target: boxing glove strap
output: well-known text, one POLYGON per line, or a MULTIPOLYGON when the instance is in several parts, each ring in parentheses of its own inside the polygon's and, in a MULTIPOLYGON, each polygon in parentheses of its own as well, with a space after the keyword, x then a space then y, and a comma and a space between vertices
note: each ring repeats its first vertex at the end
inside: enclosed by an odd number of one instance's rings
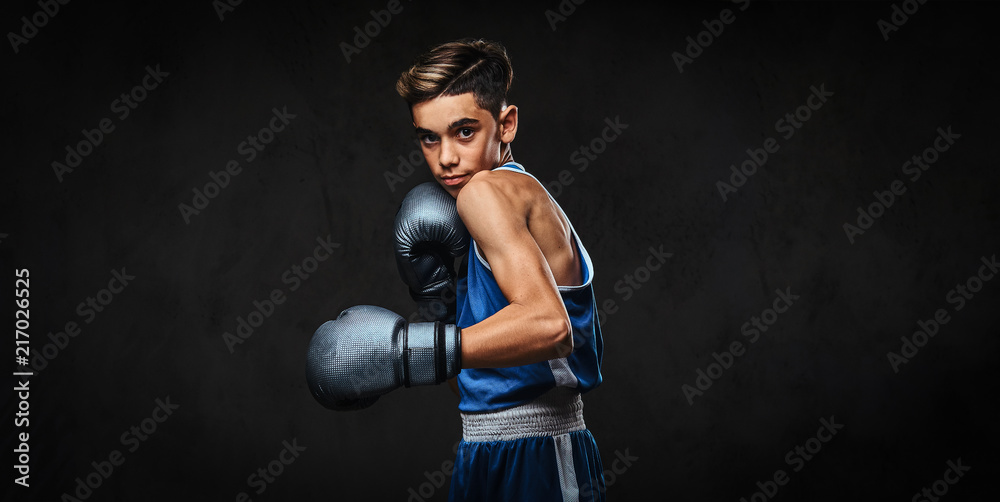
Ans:
POLYGON ((409 323, 406 333, 403 367, 405 368, 404 381, 405 386, 438 384, 457 374, 460 361, 460 331, 455 325, 438 322, 409 323))
POLYGON ((435 344, 438 353, 435 359, 436 367, 436 384, 445 381, 444 375, 447 373, 447 357, 445 353, 445 325, 441 322, 434 322, 436 339, 435 344))

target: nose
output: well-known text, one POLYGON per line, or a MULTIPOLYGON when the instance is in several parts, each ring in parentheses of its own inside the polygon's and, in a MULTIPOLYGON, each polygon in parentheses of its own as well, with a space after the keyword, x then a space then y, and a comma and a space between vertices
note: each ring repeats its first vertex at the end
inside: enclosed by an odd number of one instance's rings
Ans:
POLYGON ((447 169, 455 167, 458 163, 459 159, 455 145, 450 141, 443 139, 441 142, 441 146, 439 159, 439 163, 442 168, 447 169))

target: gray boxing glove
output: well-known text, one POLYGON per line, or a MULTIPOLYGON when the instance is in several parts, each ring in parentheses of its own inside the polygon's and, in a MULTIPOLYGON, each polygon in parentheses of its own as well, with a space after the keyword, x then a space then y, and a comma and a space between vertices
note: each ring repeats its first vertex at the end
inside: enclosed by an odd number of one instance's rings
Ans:
POLYGON ((455 323, 456 310, 454 294, 456 275, 454 268, 455 259, 468 253, 469 235, 458 213, 455 199, 436 182, 426 182, 413 188, 405 197, 395 217, 395 251, 397 267, 402 278, 409 288, 411 296, 417 303, 424 319, 455 323))
POLYGON ((457 375, 461 367, 460 329, 454 325, 437 322, 408 323, 401 316, 381 307, 362 305, 346 309, 335 319, 322 324, 313 335, 308 349, 306 373, 308 385, 314 398, 324 406, 336 410, 362 409, 372 405, 379 397, 401 386, 426 385, 437 384, 457 375))

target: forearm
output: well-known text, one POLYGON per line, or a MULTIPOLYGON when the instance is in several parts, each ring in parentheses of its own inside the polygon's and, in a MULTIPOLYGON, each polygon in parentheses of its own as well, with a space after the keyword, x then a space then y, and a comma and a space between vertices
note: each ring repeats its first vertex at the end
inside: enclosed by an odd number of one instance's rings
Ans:
POLYGON ((572 351, 572 329, 564 307, 545 309, 512 303, 481 322, 461 330, 462 368, 501 367, 511 367, 539 362, 566 356, 572 351))

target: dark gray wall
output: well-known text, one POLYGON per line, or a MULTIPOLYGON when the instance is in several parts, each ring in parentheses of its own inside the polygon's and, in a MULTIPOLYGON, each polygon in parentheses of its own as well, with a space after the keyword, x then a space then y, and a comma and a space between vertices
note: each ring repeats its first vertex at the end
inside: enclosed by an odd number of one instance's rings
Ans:
MULTIPOLYGON (((315 327, 353 304, 377 304, 408 316, 414 308, 394 268, 390 233, 393 214, 408 189, 430 178, 424 164, 391 188, 384 175, 415 149, 407 111, 392 89, 396 77, 419 52, 438 42, 469 36, 501 40, 516 66, 511 100, 521 111, 514 157, 553 189, 595 261, 597 300, 615 304, 604 320, 604 385, 586 396, 586 419, 600 446, 613 500, 748 500, 781 469, 790 480, 772 497, 780 500, 909 499, 942 478, 951 461, 972 467, 948 489, 947 500, 970 500, 987 491, 996 474, 998 281, 988 281, 961 307, 948 292, 979 272, 981 261, 1000 252, 994 194, 1000 180, 990 144, 996 134, 997 78, 995 23, 989 3, 925 3, 884 40, 878 21, 891 22, 891 3, 834 3, 668 4, 656 11, 622 2, 586 1, 552 28, 545 11, 561 8, 554 0, 523 8, 496 2, 405 2, 379 34, 347 63, 342 49, 385 3, 243 2, 220 20, 211 3, 68 3, 25 44, 0 49, 5 74, 2 233, 4 316, 13 324, 14 269, 30 270, 30 341, 36 373, 30 380, 30 430, 12 425, 20 398, 5 397, 5 450, 18 448, 13 433, 30 432, 30 489, 6 481, 9 500, 59 500, 118 450, 124 459, 90 496, 90 500, 236 500, 240 492, 265 500, 405 500, 451 459, 460 430, 455 397, 444 387, 396 390, 362 413, 335 413, 318 406, 304 384, 304 351, 315 327), (680 72, 673 59, 723 8, 735 11, 732 23, 680 72), (941 308, 950 320, 896 372, 887 357, 941 308), (230 349, 222 338, 277 288, 285 299, 243 343, 230 349), (72 172, 58 177, 51 166, 106 118, 114 128, 72 172), (771 137, 779 149, 724 201, 717 185, 771 137), (251 162, 237 148, 268 123, 274 107, 296 116, 251 162), (843 229, 896 181, 901 193, 853 244, 843 229), (199 213, 184 220, 181 209, 233 159, 241 170, 199 213), (156 66, 168 74, 124 120, 112 103, 156 66), (318 236, 340 245, 295 291, 282 274, 313 254, 318 236), (305 448, 260 495, 247 477, 279 457, 286 440, 305 448), (798 297, 754 343, 740 328, 774 304, 777 289, 798 297), (916 181, 903 168, 948 128, 959 136, 916 181), (135 278, 93 317, 77 308, 123 269, 135 278), (582 172, 572 153, 600 137, 609 119, 628 125, 582 172), (831 93, 791 137, 777 121, 808 102, 814 86, 831 93), (129 430, 151 416, 166 418, 146 440, 138 442, 129 430), (735 341, 746 351, 722 371, 711 363, 735 341), (698 384, 699 369, 717 376, 703 393, 688 400, 682 386, 698 384), (829 442, 812 441, 823 419, 842 425, 829 442), (657 264, 649 248, 672 254, 655 272, 640 268, 657 264), (177 407, 169 416, 152 410, 166 397, 177 407), (794 448, 823 446, 805 463, 794 448), (80 325, 77 336, 61 335, 69 321, 80 325)), ((40 7, 34 1, 3 5, 0 27, 15 34, 40 7)), ((425 484, 431 500, 445 500, 447 489, 425 484)))

